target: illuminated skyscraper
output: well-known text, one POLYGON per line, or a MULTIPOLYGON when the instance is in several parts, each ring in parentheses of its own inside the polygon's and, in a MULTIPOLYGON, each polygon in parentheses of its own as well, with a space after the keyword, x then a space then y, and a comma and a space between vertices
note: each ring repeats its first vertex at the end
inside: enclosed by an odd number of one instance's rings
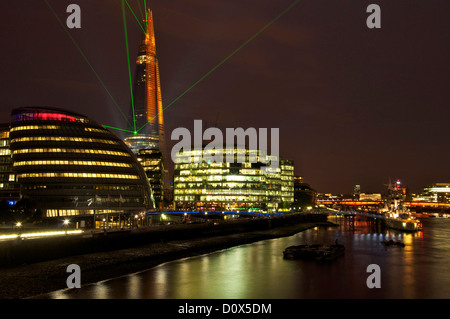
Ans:
MULTIPOLYGON (((128 118, 129 125, 128 130, 132 133, 125 137, 125 142, 135 154, 145 150, 153 150, 153 156, 160 153, 161 171, 155 175, 160 176, 162 180, 155 180, 154 176, 149 179, 153 189, 161 189, 161 185, 167 184, 167 170, 163 170, 164 164, 167 168, 167 161, 164 130, 164 123, 159 66, 156 54, 156 45, 152 12, 149 8, 144 25, 146 31, 143 35, 139 48, 136 64, 132 106, 128 118)), ((163 198, 162 192, 158 198, 161 202, 163 198)))
POLYGON ((135 153, 142 149, 158 149, 165 155, 165 146, 164 125, 162 99, 158 60, 156 54, 156 46, 153 22, 152 11, 149 9, 147 13, 147 20, 144 20, 144 27, 146 31, 143 36, 136 61, 135 77, 133 91, 133 100, 128 119, 129 125, 128 130, 132 132, 124 140, 135 153))

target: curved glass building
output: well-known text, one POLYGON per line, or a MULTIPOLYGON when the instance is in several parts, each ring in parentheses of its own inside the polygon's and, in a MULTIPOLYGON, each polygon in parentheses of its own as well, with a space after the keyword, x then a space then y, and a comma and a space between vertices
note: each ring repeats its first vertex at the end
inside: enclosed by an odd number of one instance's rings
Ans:
POLYGON ((80 227, 92 228, 101 226, 120 227, 131 224, 139 213, 143 214, 149 209, 155 206, 150 186, 145 173, 135 156, 121 139, 91 119, 79 114, 55 108, 24 107, 13 110, 11 114, 10 139, 10 146, 14 169, 21 187, 22 195, 31 199, 42 212, 45 217, 64 217, 71 216, 71 220, 78 222, 80 227))
POLYGON ((5 200, 8 204, 10 206, 14 205, 20 198, 20 186, 17 180, 12 164, 11 153, 9 146, 9 123, 4 124, 0 124, 0 204, 5 200))

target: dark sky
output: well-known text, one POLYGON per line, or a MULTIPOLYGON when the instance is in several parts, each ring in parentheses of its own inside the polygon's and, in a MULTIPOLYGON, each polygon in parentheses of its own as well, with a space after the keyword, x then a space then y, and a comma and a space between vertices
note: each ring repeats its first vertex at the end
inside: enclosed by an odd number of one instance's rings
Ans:
MULTIPOLYGON (((355 184, 361 184, 362 192, 381 192, 389 179, 399 178, 416 193, 427 184, 435 182, 450 182, 449 119, 449 99, 450 5, 448 0, 403 0, 369 1, 303 0, 240 51, 165 111, 166 137, 177 127, 193 128, 193 119, 201 119, 210 126, 215 124, 222 129, 230 127, 280 128, 280 154, 295 161, 295 175, 301 175, 319 192, 350 193, 355 184), (368 29, 366 25, 366 8, 372 2, 381 6, 381 29, 368 29)), ((8 122, 11 108, 33 105, 61 107, 90 116, 102 124, 125 128, 125 120, 43 0, 3 1, 0 8, 1 68, 0 96, 1 100, 0 122, 8 122)), ((294 1, 290 0, 155 0, 147 2, 154 12, 157 49, 161 74, 163 102, 166 106, 294 1)), ((130 95, 122 15, 120 0, 47 0, 63 21, 67 19, 66 7, 73 2, 81 6, 82 28, 69 31, 124 113, 129 114, 130 95)), ((127 9, 128 30, 131 60, 135 60, 141 31, 127 9)), ((138 15, 137 0, 127 0, 138 15)))

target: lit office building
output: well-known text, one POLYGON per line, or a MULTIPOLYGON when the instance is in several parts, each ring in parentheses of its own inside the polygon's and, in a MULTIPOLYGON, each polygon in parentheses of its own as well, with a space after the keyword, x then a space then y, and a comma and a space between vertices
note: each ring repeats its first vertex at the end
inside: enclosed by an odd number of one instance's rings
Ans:
POLYGON ((7 124, 0 124, 0 201, 7 201, 8 205, 11 206, 15 204, 19 200, 20 196, 20 186, 13 168, 10 148, 9 147, 9 123, 7 124))
POLYGON ((280 159, 281 174, 280 178, 281 180, 281 199, 285 206, 287 206, 283 208, 291 208, 290 204, 294 202, 294 163, 292 160, 280 159))
POLYGON ((440 203, 450 203, 450 183, 435 183, 431 185, 426 187, 425 186, 423 193, 416 197, 412 199, 415 201, 431 202, 440 203))
POLYGON ((92 228, 104 223, 117 225, 127 219, 131 222, 132 217, 154 207, 154 202, 149 184, 142 166, 138 163, 136 158, 122 140, 94 121, 82 115, 54 108, 24 107, 12 111, 10 134, 10 147, 15 171, 22 190, 22 195, 34 201, 37 209, 40 209, 45 217, 70 217, 78 222, 80 227, 92 228))
POLYGON ((293 201, 293 162, 281 160, 279 167, 267 173, 260 168, 267 165, 261 161, 259 152, 235 147, 231 148, 216 149, 214 153, 224 157, 222 162, 214 161, 204 161, 196 163, 199 157, 204 157, 206 150, 181 151, 175 158, 174 181, 174 204, 176 209, 215 211, 242 211, 271 212, 280 209, 284 201, 290 205, 293 201), (246 162, 239 163, 236 159, 237 154, 244 154, 246 162), (258 161, 254 163, 248 161, 250 154, 256 154, 258 161), (233 154, 235 162, 226 162, 226 154, 233 154))

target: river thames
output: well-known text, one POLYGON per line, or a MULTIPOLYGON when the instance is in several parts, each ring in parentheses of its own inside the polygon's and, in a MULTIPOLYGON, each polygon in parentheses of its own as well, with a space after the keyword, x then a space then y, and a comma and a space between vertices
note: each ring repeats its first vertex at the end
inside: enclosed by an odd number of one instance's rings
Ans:
POLYGON ((378 298, 420 299, 427 298, 450 298, 450 274, 448 270, 450 263, 450 218, 431 218, 423 219, 423 230, 415 233, 406 233, 377 227, 361 220, 351 224, 347 218, 330 216, 329 220, 339 225, 332 227, 315 227, 288 237, 266 240, 230 248, 207 254, 164 263, 156 267, 136 273, 91 284, 87 284, 78 289, 64 289, 47 294, 44 298, 58 299, 62 298, 103 299, 270 299, 345 298, 365 299, 378 298), (337 240, 346 247, 345 255, 328 264, 299 260, 284 260, 282 252, 287 246, 310 243, 331 244, 337 240), (369 264, 377 264, 380 268, 381 288, 368 288, 366 280, 372 274, 366 270, 369 264), (379 242, 391 239, 405 242, 405 247, 394 246, 386 247, 379 242))

